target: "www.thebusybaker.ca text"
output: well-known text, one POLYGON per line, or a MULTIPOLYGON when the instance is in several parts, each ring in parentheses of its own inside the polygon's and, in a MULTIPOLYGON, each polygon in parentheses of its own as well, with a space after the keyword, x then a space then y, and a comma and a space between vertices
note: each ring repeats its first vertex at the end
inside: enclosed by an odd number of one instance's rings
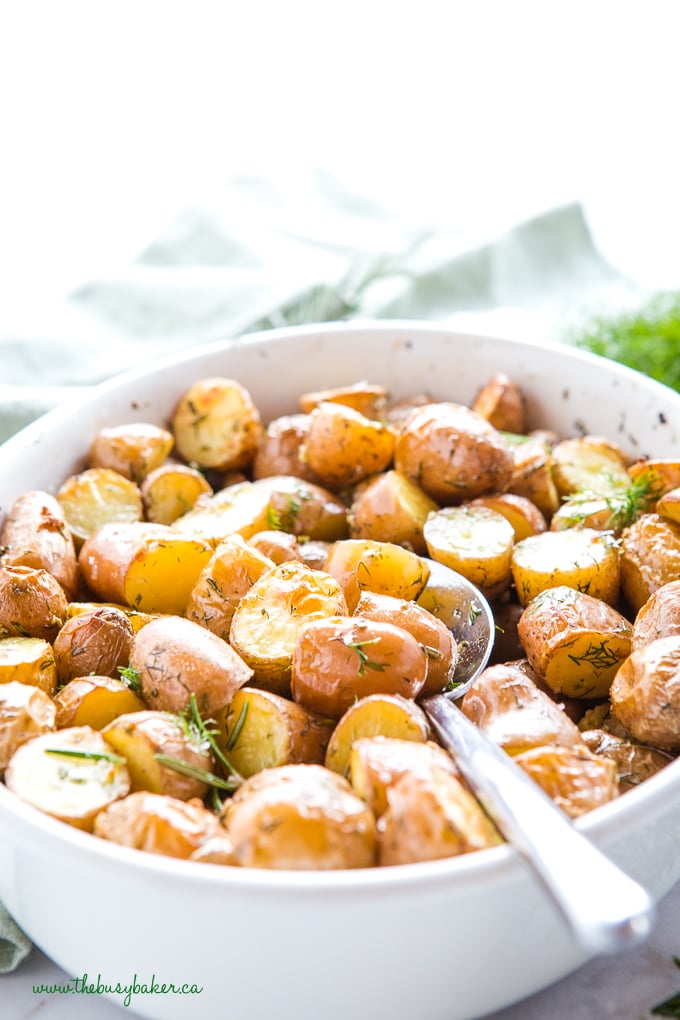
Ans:
POLYGON ((34 994, 80 994, 103 995, 123 995, 122 1005, 128 1008, 134 995, 200 995, 204 989, 193 983, 158 982, 153 974, 150 981, 141 981, 135 973, 130 983, 117 982, 113 983, 105 982, 98 973, 96 982, 90 979, 88 973, 63 984, 44 985, 33 985, 34 994))

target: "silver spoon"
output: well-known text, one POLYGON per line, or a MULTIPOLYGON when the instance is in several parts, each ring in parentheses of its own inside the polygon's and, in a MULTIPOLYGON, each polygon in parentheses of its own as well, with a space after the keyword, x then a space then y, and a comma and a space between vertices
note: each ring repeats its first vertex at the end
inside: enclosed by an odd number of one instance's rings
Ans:
POLYGON ((493 646, 495 626, 491 609, 479 590, 460 574, 435 561, 426 559, 431 571, 429 581, 418 602, 447 624, 460 646, 454 679, 457 686, 450 692, 429 697, 421 703, 440 740, 453 757, 471 789, 502 833, 534 870, 567 922, 576 941, 589 952, 604 953, 625 949, 647 937, 653 924, 654 906, 647 892, 614 864, 571 824, 570 820, 517 765, 452 703, 468 691, 488 662, 493 646))

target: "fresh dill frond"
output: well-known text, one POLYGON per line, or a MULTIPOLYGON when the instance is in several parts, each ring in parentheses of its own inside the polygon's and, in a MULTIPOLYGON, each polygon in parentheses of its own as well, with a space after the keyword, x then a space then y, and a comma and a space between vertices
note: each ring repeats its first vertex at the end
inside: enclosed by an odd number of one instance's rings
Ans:
POLYGON ((641 515, 650 510, 661 494, 660 484, 653 478, 643 472, 629 483, 620 486, 605 494, 591 489, 584 489, 568 496, 569 515, 563 519, 573 527, 581 525, 592 512, 593 504, 602 504, 609 512, 609 517, 605 522, 605 528, 615 531, 620 531, 636 521, 641 515))
POLYGON ((125 667, 118 667, 118 671, 120 679, 123 683, 137 694, 141 694, 141 690, 140 671, 130 666, 125 667))

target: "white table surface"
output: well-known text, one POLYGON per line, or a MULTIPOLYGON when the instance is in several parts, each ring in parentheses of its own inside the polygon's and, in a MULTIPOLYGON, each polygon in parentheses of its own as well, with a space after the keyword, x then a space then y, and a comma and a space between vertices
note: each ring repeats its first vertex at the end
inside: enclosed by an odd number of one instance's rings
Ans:
MULTIPOLYGON (((680 883, 660 904, 655 932, 644 945, 613 958, 597 958, 571 976, 531 998, 492 1015, 487 1020, 651 1020, 650 1010, 655 1005, 680 990, 680 971, 673 963, 673 956, 680 956, 680 883)), ((34 993, 33 985, 66 983, 69 977, 37 950, 33 950, 27 960, 12 974, 0 977, 0 1017, 4 1020, 26 1020, 38 1016, 40 1020, 122 1020, 133 1015, 130 1011, 92 995, 69 995, 34 993)), ((241 1016, 232 1020, 248 1020, 241 1016)), ((197 1015, 201 1013, 197 1000, 197 1015)))

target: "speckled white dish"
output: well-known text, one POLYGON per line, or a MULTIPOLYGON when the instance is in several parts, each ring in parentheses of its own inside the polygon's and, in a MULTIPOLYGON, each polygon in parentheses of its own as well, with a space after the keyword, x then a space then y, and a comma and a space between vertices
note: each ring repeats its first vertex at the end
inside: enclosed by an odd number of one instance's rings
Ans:
MULTIPOLYGON (((345 1020, 351 1016, 383 1020, 472 1020, 540 989, 577 968, 585 957, 570 941, 552 905, 514 852, 508 846, 452 860, 389 869, 338 873, 282 873, 233 869, 155 857, 109 844, 46 818, 0 787, 0 897, 36 943, 70 974, 100 976, 108 984, 151 981, 200 986, 201 994, 135 995, 129 1005, 138 1014, 167 1020, 211 1015, 249 1020, 345 1020)), ((460 334, 431 325, 388 322, 286 329, 200 349, 141 368, 95 390, 83 403, 52 412, 0 448, 0 500, 3 510, 22 492, 37 487, 52 490, 79 465, 93 433, 102 425, 134 420, 166 421, 177 399, 192 380, 205 375, 230 375, 248 386, 266 418, 295 409, 299 392, 363 379, 386 384, 395 396, 426 390, 438 398, 468 402, 492 373, 503 370, 520 382, 528 396, 531 426, 549 426, 566 435, 586 431, 612 436, 633 455, 680 456, 680 396, 622 367, 566 348, 460 334)), ((680 761, 630 793, 581 820, 580 827, 626 871, 660 898, 680 876, 680 761)))

